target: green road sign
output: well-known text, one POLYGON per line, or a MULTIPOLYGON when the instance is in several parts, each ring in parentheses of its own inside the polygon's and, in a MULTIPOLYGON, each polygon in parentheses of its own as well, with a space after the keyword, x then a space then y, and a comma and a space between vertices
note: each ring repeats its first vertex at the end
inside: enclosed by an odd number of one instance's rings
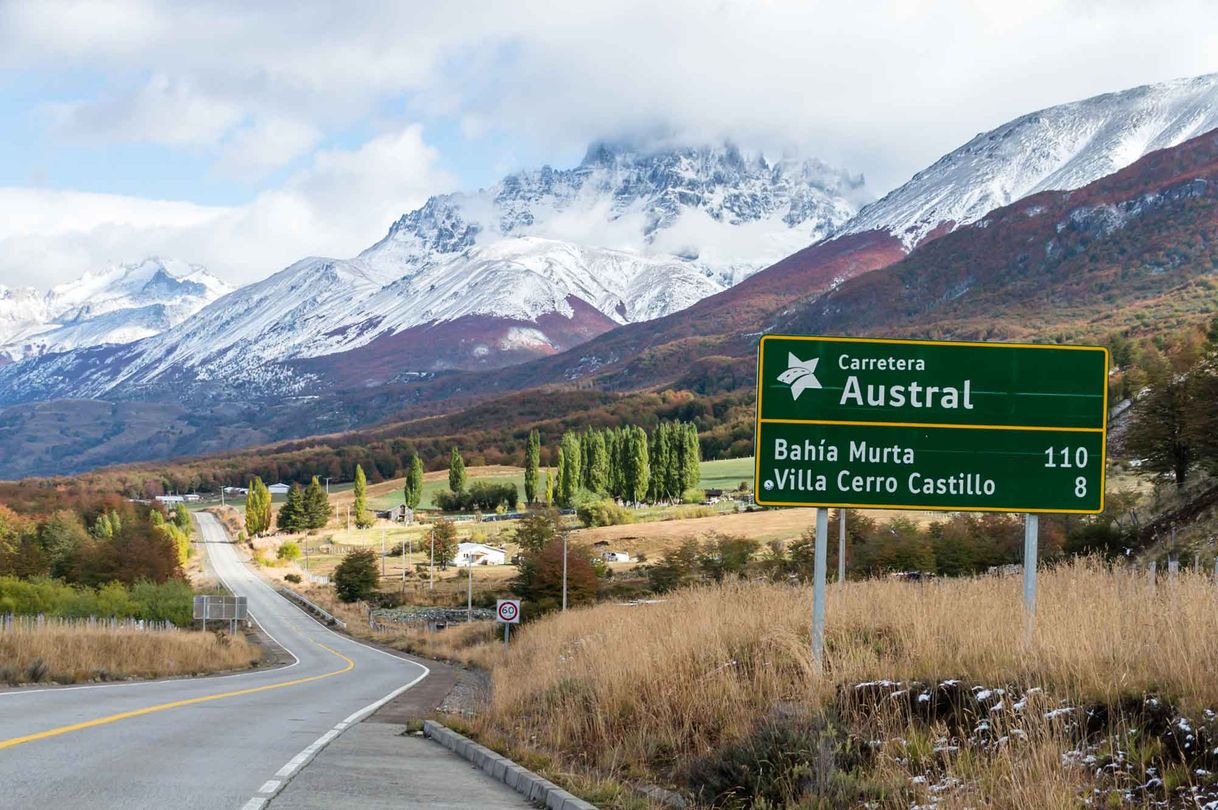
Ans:
POLYGON ((908 509, 1095 513, 1103 510, 1107 404, 1107 350, 1100 347, 890 340, 766 335, 761 339, 759 353, 756 443, 756 502, 768 506, 833 506, 908 509))

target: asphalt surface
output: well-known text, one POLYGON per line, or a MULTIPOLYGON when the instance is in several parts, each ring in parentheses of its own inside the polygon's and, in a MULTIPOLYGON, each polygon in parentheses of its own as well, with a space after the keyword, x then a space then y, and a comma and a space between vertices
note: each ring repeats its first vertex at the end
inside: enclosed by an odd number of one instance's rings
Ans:
POLYGON ((366 810, 525 810, 533 806, 524 797, 503 783, 491 778, 441 745, 420 736, 401 736, 401 726, 369 721, 355 726, 328 747, 272 800, 268 810, 334 810, 339 807, 366 810))
POLYGON ((0 808, 260 808, 343 730, 428 674, 427 668, 332 632, 285 601, 239 560, 220 523, 210 514, 198 514, 199 527, 214 570, 233 592, 247 597, 251 615, 296 661, 284 667, 218 677, 0 692, 0 808))

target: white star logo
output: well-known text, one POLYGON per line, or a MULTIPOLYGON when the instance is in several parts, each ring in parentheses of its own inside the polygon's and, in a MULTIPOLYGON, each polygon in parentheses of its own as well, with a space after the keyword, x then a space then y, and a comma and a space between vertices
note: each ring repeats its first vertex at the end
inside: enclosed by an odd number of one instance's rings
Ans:
POLYGON ((818 389, 822 387, 814 373, 820 358, 815 358, 805 361, 800 360, 795 354, 789 352, 788 369, 777 377, 780 382, 790 385, 793 399, 797 400, 802 392, 806 389, 818 389))

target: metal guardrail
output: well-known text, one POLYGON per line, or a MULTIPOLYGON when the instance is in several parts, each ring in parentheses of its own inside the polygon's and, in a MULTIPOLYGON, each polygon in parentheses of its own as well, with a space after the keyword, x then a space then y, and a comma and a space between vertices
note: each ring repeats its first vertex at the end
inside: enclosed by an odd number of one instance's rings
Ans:
POLYGON ((346 630, 346 623, 332 614, 315 604, 302 595, 297 593, 286 587, 279 588, 280 593, 306 610, 318 616, 328 624, 346 630))

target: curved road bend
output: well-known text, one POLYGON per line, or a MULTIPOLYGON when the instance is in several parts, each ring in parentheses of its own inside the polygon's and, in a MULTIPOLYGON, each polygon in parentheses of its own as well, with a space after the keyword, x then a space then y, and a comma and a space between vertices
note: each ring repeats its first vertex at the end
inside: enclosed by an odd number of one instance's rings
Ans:
POLYGON ((124 684, 21 690, 0 693, 0 808, 223 808, 257 807, 346 725, 362 718, 361 712, 427 676, 425 667, 367 647, 325 628, 283 599, 239 561, 226 533, 213 515, 197 514, 201 537, 216 571, 234 593, 247 596, 251 616, 297 660, 286 667, 219 677, 124 684))

